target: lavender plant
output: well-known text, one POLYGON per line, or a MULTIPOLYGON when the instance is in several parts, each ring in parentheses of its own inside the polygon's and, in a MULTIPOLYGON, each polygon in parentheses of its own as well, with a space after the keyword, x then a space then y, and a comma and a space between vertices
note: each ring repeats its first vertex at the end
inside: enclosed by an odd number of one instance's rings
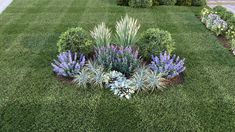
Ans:
POLYGON ((114 70, 122 73, 126 75, 126 76, 130 76, 138 65, 140 60, 139 60, 138 56, 138 52, 137 50, 133 50, 131 47, 127 47, 125 48, 112 45, 111 46, 107 46, 98 48, 96 50, 96 57, 98 64, 103 65, 106 70, 114 70))
POLYGON ((53 67, 53 71, 58 75, 66 77, 75 77, 73 76, 78 75, 82 67, 84 66, 85 62, 85 55, 84 57, 81 53, 80 58, 78 53, 73 53, 70 51, 66 51, 68 52, 63 52, 58 55, 58 60, 54 60, 54 63, 51 63, 52 67, 53 67))
POLYGON ((181 60, 178 56, 177 58, 174 54, 172 58, 169 53, 168 55, 166 51, 165 53, 160 53, 160 56, 152 56, 152 61, 150 65, 151 70, 157 73, 162 74, 162 76, 168 78, 168 79, 176 77, 178 75, 184 71, 185 71, 186 67, 184 65, 184 59, 181 60))
POLYGON ((95 27, 93 31, 91 31, 91 35, 94 40, 95 40, 97 48, 98 47, 108 45, 111 43, 111 30, 104 24, 106 23, 101 23, 101 24, 95 27))

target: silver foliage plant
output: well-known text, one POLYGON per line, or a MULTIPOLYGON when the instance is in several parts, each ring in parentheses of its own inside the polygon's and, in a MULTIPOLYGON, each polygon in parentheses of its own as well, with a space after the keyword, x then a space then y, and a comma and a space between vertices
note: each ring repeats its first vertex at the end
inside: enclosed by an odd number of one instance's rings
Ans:
POLYGON ((115 71, 105 72, 103 67, 99 65, 98 66, 95 62, 89 61, 88 62, 84 68, 78 73, 80 74, 76 76, 74 81, 79 87, 83 87, 86 88, 88 84, 93 84, 100 87, 101 88, 105 87, 110 89, 114 94, 122 98, 125 98, 130 99, 132 95, 136 92, 153 90, 158 89, 164 88, 164 84, 162 80, 161 75, 156 73, 156 72, 151 71, 148 67, 144 66, 137 69, 133 76, 129 79, 125 77, 125 75, 119 72, 115 71))
POLYGON ((102 23, 96 26, 92 32, 91 30, 91 37, 95 40, 96 44, 96 47, 105 46, 110 44, 111 42, 111 30, 106 26, 104 22, 102 22, 102 23))
POLYGON ((164 83, 164 79, 163 79, 161 74, 154 72, 148 67, 144 66, 140 67, 139 67, 134 74, 131 79, 132 85, 132 86, 137 92, 137 93, 141 91, 147 91, 152 90, 152 91, 156 89, 161 89, 163 88, 165 84, 164 83))
POLYGON ((81 87, 85 87, 86 89, 88 83, 89 84, 93 84, 100 87, 101 88, 103 88, 103 84, 105 81, 105 76, 106 78, 105 74, 104 69, 102 66, 98 65, 94 62, 92 61, 88 61, 88 62, 81 72, 76 76, 74 81, 77 85, 81 87))
POLYGON ((125 46, 130 46, 136 43, 137 39, 137 34, 140 27, 140 26, 137 21, 137 20, 133 18, 128 16, 127 14, 124 18, 120 18, 122 19, 116 23, 116 39, 119 45, 123 46, 127 47, 125 46))

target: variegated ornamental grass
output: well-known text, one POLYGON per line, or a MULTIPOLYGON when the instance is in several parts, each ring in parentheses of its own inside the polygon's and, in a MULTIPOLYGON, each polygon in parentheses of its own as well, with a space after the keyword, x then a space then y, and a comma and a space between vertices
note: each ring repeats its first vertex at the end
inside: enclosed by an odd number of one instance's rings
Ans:
POLYGON ((116 23, 116 38, 117 44, 121 45, 122 46, 126 46, 124 47, 134 45, 137 41, 137 34, 140 27, 140 24, 137 23, 139 22, 135 19, 127 15, 123 18, 121 18, 121 20, 116 23))

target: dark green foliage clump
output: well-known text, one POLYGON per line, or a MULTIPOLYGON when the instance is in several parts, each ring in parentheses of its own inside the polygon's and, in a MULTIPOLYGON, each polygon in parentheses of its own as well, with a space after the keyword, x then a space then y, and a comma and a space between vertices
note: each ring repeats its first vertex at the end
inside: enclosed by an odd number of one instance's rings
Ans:
POLYGON ((85 30, 80 27, 76 27, 78 28, 71 28, 67 30, 67 31, 62 34, 61 35, 59 40, 57 44, 59 53, 60 52, 64 52, 69 50, 73 52, 79 52, 77 51, 84 53, 86 55, 87 55, 91 52, 92 48, 92 41, 90 40, 88 35, 85 30))
POLYGON ((191 6, 192 2, 192 0, 177 0, 177 1, 176 5, 185 6, 191 6))
POLYGON ((176 4, 176 0, 159 0, 159 4, 162 5, 175 5, 176 4))
POLYGON ((129 2, 129 6, 138 8, 142 8, 151 7, 153 5, 153 1, 151 0, 130 0, 129 2))
POLYGON ((226 9, 225 7, 221 6, 217 6, 213 8, 213 11, 217 13, 215 14, 217 14, 224 20, 229 20, 230 18, 234 16, 234 14, 226 9))
POLYGON ((128 6, 129 0, 115 0, 117 1, 117 5, 126 6, 128 6))
POLYGON ((207 4, 207 0, 192 0, 192 6, 205 6, 207 4))
POLYGON ((157 28, 150 28, 141 34, 140 42, 138 44, 139 50, 140 48, 140 53, 142 57, 148 60, 151 58, 151 55, 157 55, 161 53, 162 52, 167 51, 169 53, 173 52, 174 48, 174 42, 172 38, 170 33, 167 31, 161 30, 157 28))

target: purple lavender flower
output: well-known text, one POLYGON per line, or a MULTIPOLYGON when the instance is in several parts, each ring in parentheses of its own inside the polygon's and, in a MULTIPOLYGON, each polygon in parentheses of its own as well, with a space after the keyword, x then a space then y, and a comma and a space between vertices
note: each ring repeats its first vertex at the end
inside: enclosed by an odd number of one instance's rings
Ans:
POLYGON ((74 53, 74 54, 70 51, 66 51, 68 52, 63 52, 58 55, 58 60, 54 60, 54 63, 51 63, 52 67, 53 67, 53 71, 58 75, 66 77, 74 77, 74 76, 79 74, 80 70, 85 64, 85 55, 84 57, 81 53, 80 58, 78 58, 78 53, 74 53))
POLYGON ((167 78, 173 78, 177 76, 181 73, 185 71, 186 67, 184 65, 184 59, 181 60, 178 56, 176 59, 176 55, 173 55, 171 58, 170 54, 167 54, 167 52, 164 52, 164 54, 162 53, 160 53, 160 56, 152 56, 152 61, 150 65, 151 70, 163 75, 164 76, 167 78))
POLYGON ((107 69, 115 70, 120 72, 128 76, 131 74, 138 65, 139 63, 138 52, 137 50, 133 50, 131 47, 120 47, 112 45, 108 45, 110 46, 101 47, 97 48, 96 51, 96 58, 98 63, 102 65, 107 69))

